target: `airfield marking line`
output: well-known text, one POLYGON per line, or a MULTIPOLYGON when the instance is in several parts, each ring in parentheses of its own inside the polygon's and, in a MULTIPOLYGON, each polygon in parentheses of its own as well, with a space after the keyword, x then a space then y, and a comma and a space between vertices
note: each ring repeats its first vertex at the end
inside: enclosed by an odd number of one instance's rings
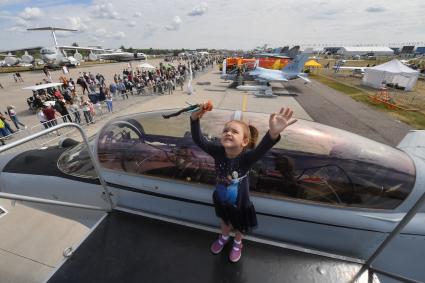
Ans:
POLYGON ((242 105, 242 111, 245 112, 246 110, 247 102, 247 98, 248 98, 246 94, 243 96, 242 105))
POLYGON ((33 259, 29 257, 16 253, 12 251, 7 250, 3 248, 0 248, 0 251, 2 251, 6 253, 11 254, 18 257, 31 261, 36 263, 50 268, 54 268, 54 266, 52 266, 46 263, 44 263, 35 259, 33 259))

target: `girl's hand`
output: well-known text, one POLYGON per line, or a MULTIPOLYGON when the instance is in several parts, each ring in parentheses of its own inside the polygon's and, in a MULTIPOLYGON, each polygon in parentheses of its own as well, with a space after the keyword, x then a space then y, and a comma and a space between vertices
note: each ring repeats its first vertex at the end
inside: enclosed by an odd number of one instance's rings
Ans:
POLYGON ((207 111, 204 110, 205 103, 201 103, 199 108, 197 111, 191 113, 191 118, 192 120, 196 120, 202 118, 203 114, 207 111))
POLYGON ((287 127, 293 124, 297 121, 296 119, 292 119, 293 111, 292 109, 288 108, 281 108, 279 112, 280 113, 274 113, 270 115, 269 122, 269 133, 273 140, 277 139, 280 133, 287 127))
POLYGON ((202 118, 203 114, 208 111, 212 111, 213 107, 212 103, 210 100, 206 103, 197 104, 199 105, 198 111, 192 112, 191 116, 192 120, 196 120, 202 118))

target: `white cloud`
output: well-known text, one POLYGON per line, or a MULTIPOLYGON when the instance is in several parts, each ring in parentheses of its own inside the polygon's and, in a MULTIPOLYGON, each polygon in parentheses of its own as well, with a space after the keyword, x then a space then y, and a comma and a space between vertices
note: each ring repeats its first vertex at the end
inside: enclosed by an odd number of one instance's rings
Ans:
POLYGON ((29 25, 29 23, 25 20, 21 18, 17 18, 15 24, 17 25, 15 26, 24 27, 28 27, 29 25))
POLYGON ((111 36, 114 37, 116 39, 121 39, 126 37, 126 34, 124 32, 120 31, 117 32, 111 36))
POLYGON ((71 29, 75 29, 81 32, 87 31, 88 30, 88 26, 86 23, 87 19, 83 19, 79 17, 68 17, 68 19, 70 26, 71 29))
POLYGON ((26 29, 22 27, 18 26, 12 26, 14 27, 10 27, 3 30, 9 32, 19 32, 21 33, 26 32, 26 29))
POLYGON ((145 26, 145 30, 148 30, 146 31, 152 32, 156 30, 157 28, 152 22, 148 22, 145 26))
POLYGON ((153 22, 149 22, 145 24, 144 29, 145 33, 143 34, 146 36, 150 36, 157 30, 157 26, 152 23, 153 22))
POLYGON ((105 36, 107 32, 106 31, 105 29, 101 28, 95 30, 95 35, 99 37, 104 36, 105 36))
POLYGON ((37 7, 26 7, 19 15, 22 19, 29 20, 34 20, 39 18, 43 15, 42 14, 41 10, 37 7))
POLYGON ((384 7, 378 6, 372 6, 365 9, 368 12, 374 13, 379 12, 384 12, 386 9, 384 7))
POLYGON ((179 16, 175 16, 173 19, 173 21, 169 24, 165 26, 166 30, 173 31, 179 30, 180 27, 182 22, 180 17, 179 16))
POLYGON ((112 3, 108 2, 109 3, 102 4, 98 4, 93 7, 94 16, 95 18, 110 19, 121 19, 119 16, 117 11, 115 11, 115 10, 112 3))
POLYGON ((0 0, 0 6, 12 5, 22 3, 20 2, 25 2, 25 0, 0 0))
POLYGON ((205 2, 203 2, 199 5, 194 7, 190 13, 187 15, 194 16, 200 16, 207 12, 208 8, 208 4, 205 2))
POLYGON ((127 26, 131 27, 135 27, 136 26, 136 22, 135 21, 131 21, 127 23, 127 26))
POLYGON ((31 46, 51 44, 49 32, 35 32, 19 33, 28 27, 39 27, 51 25, 76 28, 85 32, 63 32, 66 38, 58 39, 59 44, 66 45, 77 42, 82 46, 90 46, 101 42, 94 37, 106 41, 102 44, 106 48, 117 48, 119 44, 139 48, 148 46, 154 48, 242 48, 247 49, 268 43, 270 47, 308 43, 319 45, 344 42, 348 45, 359 44, 383 44, 388 43, 423 42, 423 27, 425 23, 425 0, 409 0, 400 5, 400 0, 353 0, 347 1, 305 0, 291 1, 273 0, 263 1, 259 6, 257 0, 221 0, 215 1, 201 0, 183 1, 169 0, 143 1, 126 0, 60 1, 47 0, 0 0, 0 30, 11 30, 0 34, 1 49, 8 49, 31 46), (42 15, 37 18, 37 13, 23 11, 26 6, 39 8, 42 15), (244 28, 238 31, 238 37, 234 36, 235 29, 228 27, 233 27, 235 22, 243 24, 244 28), (5 1, 9 3, 21 1, 19 6, 5 5, 5 1), (291 12, 282 17, 282 6, 291 12), (115 39, 120 36, 119 31, 125 32, 125 38, 115 39), (275 34, 285 34, 284 40, 275 34), (370 15, 384 15, 385 17, 370 17, 370 15), (136 27, 132 27, 132 21, 136 21, 136 27), (177 15, 181 16, 176 20, 172 19, 177 15))

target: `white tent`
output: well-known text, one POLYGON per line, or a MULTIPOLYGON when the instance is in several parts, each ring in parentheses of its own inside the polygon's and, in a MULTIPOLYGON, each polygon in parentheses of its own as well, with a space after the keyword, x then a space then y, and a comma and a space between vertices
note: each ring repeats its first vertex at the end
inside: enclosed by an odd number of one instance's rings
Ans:
POLYGON ((417 81, 419 74, 419 72, 408 67, 402 64, 399 60, 395 59, 388 62, 377 66, 365 69, 365 73, 362 82, 363 84, 374 88, 381 88, 383 83, 389 84, 396 85, 400 87, 404 87, 405 90, 409 91, 413 89, 417 81))
POLYGON ((152 69, 156 69, 155 67, 147 63, 143 63, 139 65, 138 64, 138 68, 152 69))

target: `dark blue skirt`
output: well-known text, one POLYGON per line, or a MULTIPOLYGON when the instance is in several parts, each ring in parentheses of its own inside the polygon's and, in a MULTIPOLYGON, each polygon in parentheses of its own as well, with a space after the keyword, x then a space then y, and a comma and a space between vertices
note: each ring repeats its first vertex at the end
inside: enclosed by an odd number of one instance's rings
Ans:
POLYGON ((255 210, 254 206, 251 201, 248 206, 234 206, 230 204, 220 201, 215 190, 213 194, 213 199, 215 210, 216 215, 224 221, 227 225, 231 224, 233 227, 235 229, 242 233, 249 233, 252 229, 256 228, 258 224, 255 210))

